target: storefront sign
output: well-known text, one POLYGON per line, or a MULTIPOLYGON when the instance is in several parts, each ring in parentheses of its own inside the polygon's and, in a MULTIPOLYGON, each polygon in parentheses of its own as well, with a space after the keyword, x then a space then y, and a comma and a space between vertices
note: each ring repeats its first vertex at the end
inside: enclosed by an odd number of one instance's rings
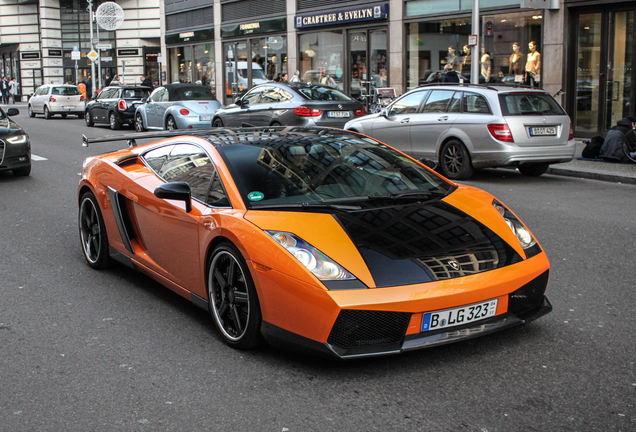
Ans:
POLYGON ((278 19, 263 20, 251 23, 226 25, 221 27, 221 36, 224 38, 236 36, 242 36, 252 34, 259 34, 271 32, 279 32, 286 31, 287 27, 286 18, 276 18, 278 19))
POLYGON ((165 42, 167 45, 180 44, 187 42, 192 42, 208 40, 214 40, 214 33, 213 28, 209 30, 201 30, 184 32, 177 34, 171 34, 165 36, 165 42))
POLYGON ((300 15, 295 17, 295 28, 299 29, 303 28, 334 25, 376 20, 384 20, 388 19, 389 7, 388 3, 383 5, 364 7, 364 6, 352 9, 342 10, 324 13, 316 13, 309 15, 300 15))
POLYGON ((118 49, 117 51, 117 55, 120 56, 135 56, 139 55, 139 49, 118 49))
POLYGON ((40 53, 38 52, 23 53, 25 52, 21 53, 21 58, 22 60, 29 59, 40 59, 40 53))
POLYGON ((56 56, 61 57, 62 55, 62 50, 60 49, 49 49, 48 51, 48 55, 51 56, 56 56))

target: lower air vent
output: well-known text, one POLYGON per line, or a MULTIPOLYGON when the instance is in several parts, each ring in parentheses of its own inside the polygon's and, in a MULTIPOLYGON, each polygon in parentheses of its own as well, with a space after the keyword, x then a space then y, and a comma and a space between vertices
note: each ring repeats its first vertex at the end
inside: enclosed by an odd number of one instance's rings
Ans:
POLYGON ((411 313, 353 310, 342 310, 339 315, 328 339, 328 343, 335 346, 347 349, 352 348, 386 344, 399 342, 403 339, 411 317, 411 313))
POLYGON ((508 311, 516 315, 519 315, 540 305, 543 299, 547 286, 549 274, 549 270, 542 274, 509 295, 509 306, 508 311))

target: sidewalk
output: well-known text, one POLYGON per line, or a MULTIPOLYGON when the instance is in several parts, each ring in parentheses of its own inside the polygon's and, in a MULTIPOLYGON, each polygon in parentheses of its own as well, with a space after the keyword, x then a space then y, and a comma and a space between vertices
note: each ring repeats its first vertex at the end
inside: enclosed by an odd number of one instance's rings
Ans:
MULTIPOLYGON (((586 147, 582 139, 576 139, 577 147, 574 158, 571 162, 551 165, 547 173, 548 174, 583 178, 628 184, 636 184, 636 164, 629 164, 611 163, 598 161, 578 160, 581 156, 582 150, 586 147)), ((26 101, 22 101, 15 104, 1 105, 5 110, 12 107, 20 109, 20 115, 27 115, 26 109, 27 105, 26 101)))

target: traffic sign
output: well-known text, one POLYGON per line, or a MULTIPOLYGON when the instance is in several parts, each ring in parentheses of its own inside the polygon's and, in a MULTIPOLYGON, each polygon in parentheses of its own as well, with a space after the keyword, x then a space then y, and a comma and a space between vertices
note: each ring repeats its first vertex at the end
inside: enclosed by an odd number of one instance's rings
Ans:
POLYGON ((75 50, 71 52, 71 59, 74 60, 81 60, 81 52, 79 51, 75 51, 75 50))
POLYGON ((97 52, 95 50, 91 50, 87 55, 87 56, 90 60, 94 62, 99 56, 97 52))

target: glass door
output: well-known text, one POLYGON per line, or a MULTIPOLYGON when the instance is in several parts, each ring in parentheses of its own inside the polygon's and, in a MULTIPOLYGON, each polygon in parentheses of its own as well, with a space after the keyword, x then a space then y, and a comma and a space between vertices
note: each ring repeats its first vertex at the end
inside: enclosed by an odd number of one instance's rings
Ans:
POLYGON ((373 101, 376 92, 375 89, 379 87, 384 87, 388 85, 388 71, 387 38, 386 30, 358 30, 349 32, 350 76, 349 94, 362 102, 367 106, 373 101))
POLYGON ((246 92, 249 87, 249 65, 247 61, 248 55, 248 44, 246 40, 244 41, 232 42, 224 43, 224 54, 225 68, 224 79, 226 92, 225 105, 233 104, 235 100, 246 92))
POLYGON ((575 128, 577 132, 597 132, 600 103, 600 97, 599 93, 601 73, 600 68, 601 60, 602 13, 593 13, 579 15, 577 43, 577 57, 576 96, 575 115, 575 128))
POLYGON ((616 125, 617 121, 630 115, 631 111, 632 90, 631 86, 634 36, 634 11, 623 11, 610 13, 610 48, 608 52, 606 89, 605 126, 606 130, 616 125))

